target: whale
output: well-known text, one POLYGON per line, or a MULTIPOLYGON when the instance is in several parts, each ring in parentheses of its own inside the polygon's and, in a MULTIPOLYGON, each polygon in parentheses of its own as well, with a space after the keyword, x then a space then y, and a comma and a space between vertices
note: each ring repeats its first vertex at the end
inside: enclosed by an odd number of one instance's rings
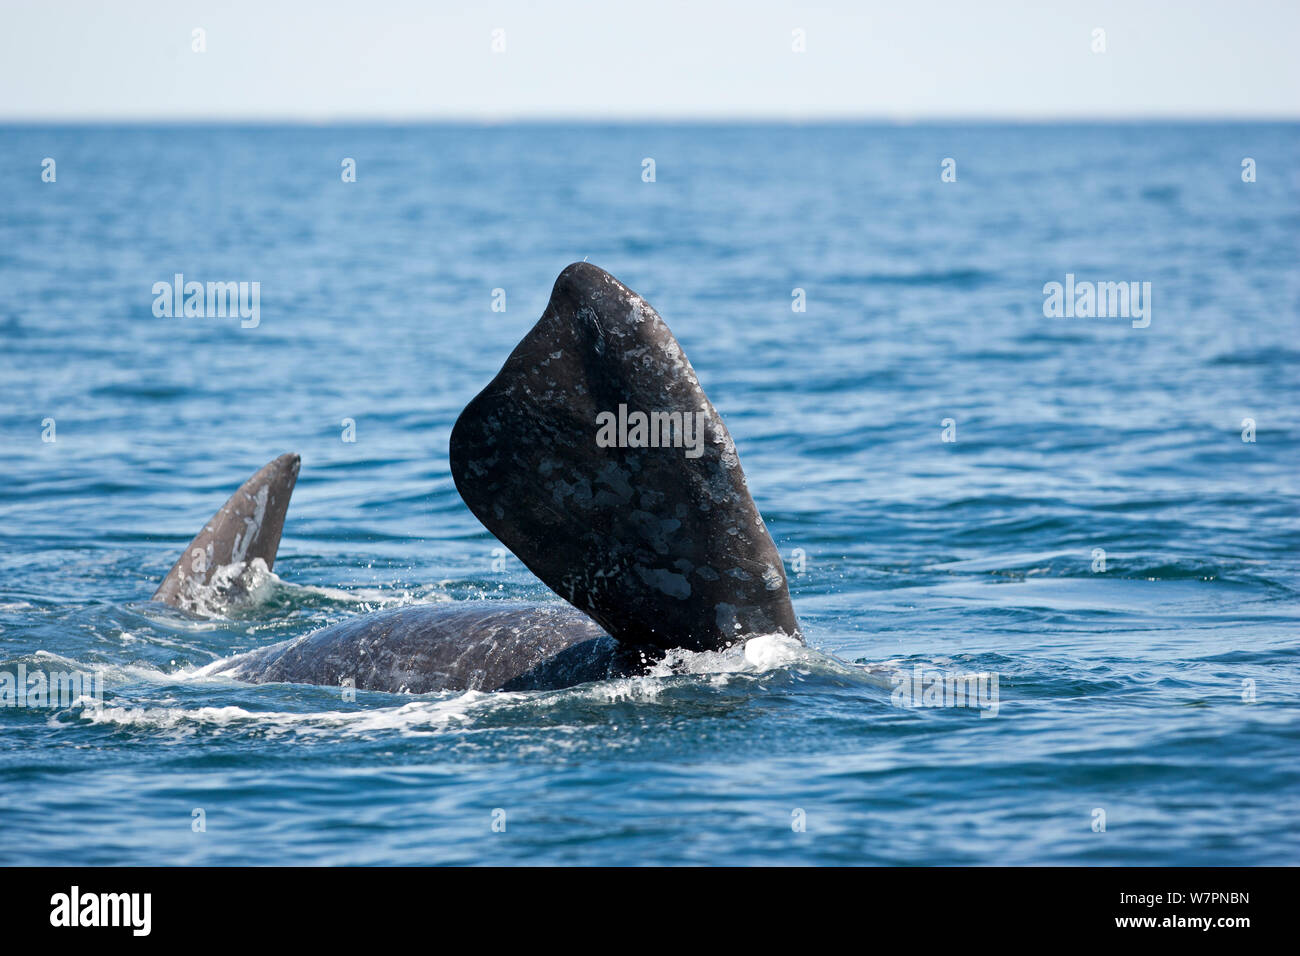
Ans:
POLYGON ((648 661, 614 641, 593 620, 569 605, 492 600, 478 600, 391 608, 343 621, 301 637, 242 654, 207 667, 205 673, 252 683, 301 683, 395 693, 421 694, 443 691, 493 691, 554 690, 589 682, 641 674, 648 661))
POLYGON ((187 610, 199 610, 212 598, 228 603, 244 595, 246 578, 243 573, 260 560, 268 570, 273 569, 288 507, 300 471, 300 455, 286 453, 269 462, 243 483, 189 543, 152 596, 153 600, 187 610))
MULTIPOLYGON (((467 507, 558 599, 530 604, 488 599, 405 606, 348 618, 308 634, 213 662, 205 671, 247 683, 301 683, 401 693, 557 689, 591 681, 641 674, 674 650, 721 651, 759 635, 779 634, 803 642, 781 558, 750 492, 734 441, 669 327, 646 300, 594 263, 572 263, 558 275, 542 316, 508 356, 498 373, 467 405, 453 426, 449 446, 452 480, 467 507)), ((260 557, 271 568, 298 466, 298 456, 281 456, 250 478, 187 548, 154 599, 183 608, 187 590, 214 580, 210 562, 187 572, 183 564, 192 551, 245 561, 260 557)))

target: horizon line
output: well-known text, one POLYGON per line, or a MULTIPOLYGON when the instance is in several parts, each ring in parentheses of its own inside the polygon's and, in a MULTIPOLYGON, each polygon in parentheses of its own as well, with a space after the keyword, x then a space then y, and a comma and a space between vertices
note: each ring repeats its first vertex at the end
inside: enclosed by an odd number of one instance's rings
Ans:
POLYGON ((1034 125, 1180 123, 1300 124, 1300 111, 1293 114, 1266 113, 1252 114, 1196 113, 1186 112, 1043 114, 1019 113, 922 114, 906 115, 879 113, 848 114, 834 113, 808 115, 788 113, 648 114, 605 115, 585 113, 563 114, 371 114, 214 114, 194 117, 175 114, 146 114, 41 116, 0 114, 0 126, 132 126, 155 125, 179 126, 230 125, 361 126, 463 125, 468 126, 531 125, 621 125, 644 124, 677 125, 885 125, 892 126, 972 124, 977 125, 1034 125))

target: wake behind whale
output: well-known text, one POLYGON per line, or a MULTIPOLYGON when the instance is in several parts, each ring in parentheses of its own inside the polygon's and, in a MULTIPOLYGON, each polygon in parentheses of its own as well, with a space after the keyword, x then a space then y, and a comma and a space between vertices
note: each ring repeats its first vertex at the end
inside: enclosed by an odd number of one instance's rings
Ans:
MULTIPOLYGON (((475 516, 568 605, 524 605, 493 601, 396 608, 346 620, 304 636, 223 660, 206 670, 252 683, 283 682, 337 685, 392 692, 549 689, 644 672, 672 650, 719 651, 756 635, 780 634, 801 642, 781 559, 751 498, 733 441, 677 341, 653 307, 611 275, 589 263, 574 263, 559 275, 543 315, 457 420, 450 442, 451 470, 457 489, 475 516), (700 438, 682 451, 688 423, 700 438), (608 428, 612 415, 620 422, 615 441, 608 428)), ((193 540, 153 598, 192 611, 213 587, 237 597, 243 570, 259 560, 272 567, 298 468, 297 455, 283 455, 252 476, 193 540)))

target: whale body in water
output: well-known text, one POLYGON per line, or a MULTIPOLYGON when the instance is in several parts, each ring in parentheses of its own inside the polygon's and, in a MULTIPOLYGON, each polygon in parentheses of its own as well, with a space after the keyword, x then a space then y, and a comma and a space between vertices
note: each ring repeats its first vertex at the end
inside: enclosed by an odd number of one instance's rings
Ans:
MULTIPOLYGON (((750 495, 734 443, 679 344, 654 308, 610 274, 584 261, 561 272, 542 317, 514 349, 495 378, 463 409, 450 436, 451 470, 457 489, 474 515, 565 603, 524 604, 489 600, 397 608, 359 616, 296 638, 219 661, 208 670, 253 683, 296 682, 396 692, 547 689, 641 672, 671 649, 719 650, 760 634, 783 634, 802 641, 781 558, 750 495)), ((238 588, 228 569, 260 560, 272 567, 299 464, 297 455, 283 455, 248 480, 193 540, 153 598, 186 609, 206 587, 238 588)))

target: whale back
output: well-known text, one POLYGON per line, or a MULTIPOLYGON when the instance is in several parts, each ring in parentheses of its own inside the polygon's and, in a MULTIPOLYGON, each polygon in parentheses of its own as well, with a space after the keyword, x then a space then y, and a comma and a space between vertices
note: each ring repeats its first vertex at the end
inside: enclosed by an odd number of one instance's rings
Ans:
POLYGON ((561 272, 542 317, 510 354, 500 372, 460 415, 450 439, 451 471, 460 495, 480 521, 554 591, 597 622, 622 643, 663 648, 718 649, 749 635, 779 632, 799 636, 782 561, 751 496, 731 435, 702 389, 687 357, 661 317, 645 300, 602 269, 577 262, 561 272))
POLYGON ((606 634, 588 617, 560 602, 534 606, 499 599, 407 606, 350 618, 298 638, 257 649, 210 665, 207 672, 253 683, 286 682, 351 687, 395 693, 427 693, 444 691, 549 690, 638 672, 640 662, 606 634))

